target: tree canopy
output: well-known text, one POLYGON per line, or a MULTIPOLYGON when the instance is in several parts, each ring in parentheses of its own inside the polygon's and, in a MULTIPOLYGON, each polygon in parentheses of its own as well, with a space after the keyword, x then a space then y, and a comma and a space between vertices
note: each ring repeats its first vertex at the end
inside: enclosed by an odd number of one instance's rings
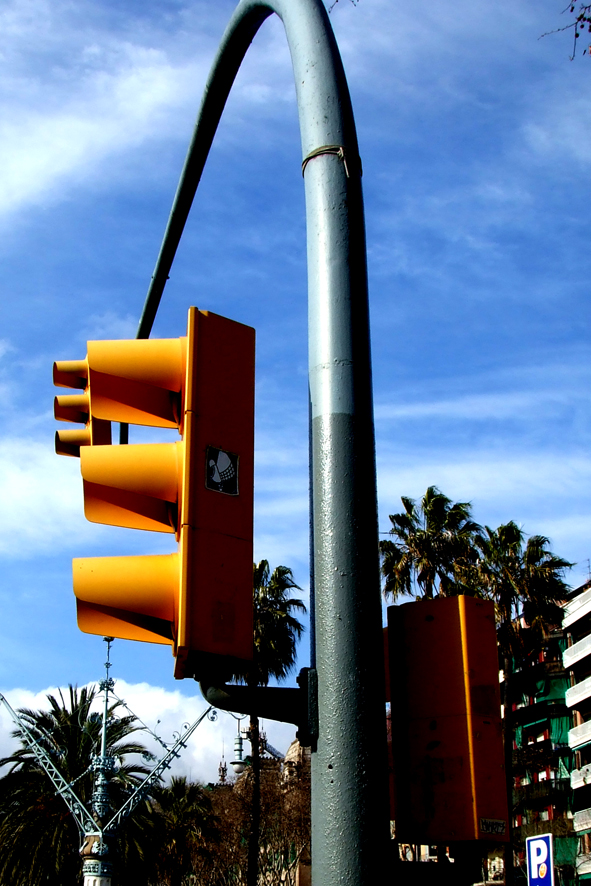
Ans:
POLYGON ((291 596, 292 591, 300 589, 294 579, 292 570, 284 566, 278 566, 271 572, 268 560, 262 560, 257 564, 253 564, 254 651, 253 663, 235 674, 237 678, 246 680, 250 685, 266 686, 271 678, 279 680, 285 679, 295 666, 297 643, 304 629, 296 614, 306 614, 306 607, 302 600, 291 596))
POLYGON ((527 652, 526 644, 539 644, 550 628, 561 624, 563 613, 562 605, 566 599, 568 588, 564 580, 565 571, 574 565, 552 553, 548 548, 549 540, 542 535, 534 535, 526 540, 524 532, 512 521, 494 530, 487 526, 474 540, 479 552, 478 577, 482 594, 495 602, 498 626, 497 635, 502 653, 517 658, 527 652))
POLYGON ((401 497, 404 511, 389 516, 392 527, 390 531, 391 539, 381 541, 382 572, 385 579, 384 594, 395 599, 402 594, 429 598, 475 592, 467 582, 467 576, 476 561, 477 551, 473 541, 482 529, 472 520, 470 502, 454 503, 435 486, 430 486, 419 503, 408 497, 401 497))

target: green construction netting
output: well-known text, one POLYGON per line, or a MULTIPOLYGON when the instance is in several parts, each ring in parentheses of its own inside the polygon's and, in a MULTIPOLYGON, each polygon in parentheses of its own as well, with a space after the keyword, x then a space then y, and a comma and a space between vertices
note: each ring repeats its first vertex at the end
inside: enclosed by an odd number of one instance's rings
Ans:
POLYGON ((569 681, 566 675, 548 675, 536 681, 535 688, 535 698, 537 702, 546 701, 564 701, 566 691, 569 687, 569 681))
MULTIPOLYGON (((530 733, 538 726, 538 731, 542 731, 539 727, 545 726, 548 722, 548 717, 547 715, 540 717, 538 712, 536 719, 533 719, 524 724, 524 728, 530 733)), ((532 712, 535 712, 535 707, 532 705, 532 712)))
POLYGON ((578 849, 579 841, 578 837, 554 837, 554 861, 556 865, 575 865, 578 849))
MULTIPOLYGON (((568 746, 568 734, 572 724, 570 716, 564 716, 562 717, 554 717, 548 720, 548 718, 529 724, 525 727, 521 726, 516 726, 514 730, 514 736, 515 744, 518 749, 524 748, 527 743, 524 739, 524 733, 526 739, 536 732, 534 730, 542 724, 548 724, 550 737, 554 746, 568 746)), ((564 766, 561 759, 560 766, 564 766)), ((560 777, 566 777, 568 770, 565 776, 561 775, 560 777)))
POLYGON ((550 736, 554 745, 568 745, 568 735, 571 725, 571 720, 570 716, 564 716, 560 717, 553 717, 550 721, 550 736))

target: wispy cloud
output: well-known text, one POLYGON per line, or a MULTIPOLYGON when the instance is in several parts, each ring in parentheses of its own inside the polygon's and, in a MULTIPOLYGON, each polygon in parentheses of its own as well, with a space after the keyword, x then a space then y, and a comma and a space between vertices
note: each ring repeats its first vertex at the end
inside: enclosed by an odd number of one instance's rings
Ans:
POLYGON ((111 310, 100 314, 93 314, 88 318, 88 322, 80 332, 80 337, 84 342, 117 339, 135 339, 138 325, 138 319, 129 314, 122 316, 111 310))
POLYGON ((402 494, 419 495, 430 485, 436 485, 455 498, 478 500, 490 506, 493 501, 509 509, 519 502, 526 503, 531 513, 544 501, 548 502, 560 498, 571 501, 586 500, 591 486, 591 458, 577 457, 570 455, 548 455, 532 453, 511 458, 509 454, 490 453, 480 450, 476 456, 469 451, 456 449, 453 454, 426 455, 420 460, 408 453, 397 453, 396 466, 382 458, 379 470, 380 490, 384 498, 402 494))
POLYGON ((407 419, 466 419, 471 421, 510 420, 521 422, 534 417, 539 418, 541 412, 547 417, 558 414, 567 409, 571 409, 578 401, 583 406, 588 406, 591 396, 586 392, 534 391, 532 392, 513 392, 489 394, 471 394, 452 399, 442 399, 420 402, 407 402, 395 404, 377 404, 375 413, 377 422, 407 419))
POLYGON ((560 81, 551 85, 551 92, 542 99, 540 95, 530 109, 528 116, 523 122, 522 135, 530 155, 530 163, 532 156, 540 164, 553 165, 558 161, 559 166, 568 174, 569 170, 575 174, 588 167, 591 157, 590 137, 591 133, 591 111, 580 99, 579 93, 575 90, 565 96, 564 83, 560 81))
MULTIPOLYGON (((347 69, 360 135, 367 211, 382 530, 404 494, 418 497, 434 482, 455 500, 473 500, 476 519, 495 525, 510 518, 551 537, 558 553, 580 562, 588 555, 589 413, 586 210, 589 200, 584 172, 588 119, 572 90, 574 69, 560 38, 537 41, 558 13, 530 0, 501 0, 486 12, 467 0, 448 2, 368 0, 355 6, 342 0, 331 16, 347 69)), ((235 1, 123 4, 93 0, 6 0, 0 11, 0 218, 8 235, 1 240, 6 270, 2 337, 15 349, 0 363, 0 401, 4 426, 0 446, 0 540, 5 564, 19 589, 35 589, 6 627, 7 634, 42 611, 56 624, 39 626, 37 656, 28 663, 29 686, 38 687, 58 638, 74 631, 71 610, 56 614, 54 600, 71 599, 68 559, 73 555, 155 552, 169 539, 86 523, 78 464, 52 455, 50 360, 83 356, 85 339, 134 336, 139 310, 210 63, 235 1)), ((257 325, 258 347, 255 557, 294 567, 297 582, 305 585, 308 548, 304 213, 291 63, 281 22, 273 18, 258 33, 232 91, 194 213, 159 312, 156 334, 182 335, 188 302, 257 325)), ((161 662, 122 644, 122 656, 135 678, 159 682, 161 662)), ((16 686, 21 642, 10 635, 0 670, 16 686)), ((132 441, 162 439, 157 432, 132 430, 132 441)), ((58 678, 69 671, 68 649, 58 678)))
POLYGON ((81 478, 72 468, 72 460, 61 459, 54 455, 50 440, 45 444, 22 439, 0 440, 0 551, 4 557, 32 557, 41 552, 54 551, 66 545, 71 534, 87 535, 89 531, 80 519, 82 508, 82 491, 81 478))
POLYGON ((129 46, 119 69, 111 73, 105 70, 88 74, 87 79, 64 97, 60 107, 48 109, 35 106, 20 109, 13 114, 5 113, 0 129, 0 213, 7 214, 30 203, 63 197, 64 182, 78 182, 90 173, 98 176, 101 163, 107 158, 136 146, 147 139, 159 139, 173 127, 177 108, 185 105, 189 94, 193 96, 194 82, 203 80, 203 69, 197 63, 175 66, 158 51, 129 46))
MULTIPOLYGON (((0 30, 11 38, 0 58, 0 198, 0 218, 27 206, 63 200, 73 186, 100 185, 105 175, 105 161, 123 157, 141 145, 147 147, 180 140, 186 143, 216 45, 212 35, 220 36, 227 19, 222 8, 217 11, 214 19, 201 3, 191 15, 190 7, 180 5, 173 15, 161 17, 127 9, 118 10, 118 23, 108 21, 98 3, 82 21, 71 4, 57 0, 53 5, 41 0, 11 0, 0 14, 0 30)), ((294 89, 290 79, 284 37, 275 23, 263 33, 238 79, 220 138, 230 135, 231 126, 269 107, 294 102, 294 89)), ((111 184, 116 171, 112 165, 108 171, 111 184)), ((124 163, 120 175, 130 175, 124 163)))

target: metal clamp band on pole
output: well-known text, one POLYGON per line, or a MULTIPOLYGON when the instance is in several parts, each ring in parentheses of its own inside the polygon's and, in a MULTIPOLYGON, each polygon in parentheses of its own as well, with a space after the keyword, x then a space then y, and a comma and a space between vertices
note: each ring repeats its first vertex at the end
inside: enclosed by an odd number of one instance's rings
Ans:
POLYGON ((320 886, 372 886, 384 872, 384 855, 389 840, 384 676, 378 550, 377 508, 365 234, 360 164, 345 162, 344 145, 349 159, 360 155, 348 88, 338 48, 322 0, 241 0, 226 29, 208 78, 199 114, 142 314, 137 337, 148 337, 227 97, 248 48, 265 18, 275 12, 284 24, 293 66, 305 176, 308 258, 311 524, 313 637, 312 664, 318 676, 318 743, 312 758, 312 882, 320 886), (335 165, 327 148, 337 148, 343 162, 335 165))
MULTIPOLYGON (((325 145, 310 152, 304 159, 302 163, 302 176, 304 176, 306 167, 309 161, 317 157, 327 154, 335 155, 341 160, 342 160, 347 178, 350 177, 346 151, 343 145, 325 145)), ((358 155, 357 155, 356 159, 359 166, 359 172, 362 176, 362 170, 361 161, 358 155)))

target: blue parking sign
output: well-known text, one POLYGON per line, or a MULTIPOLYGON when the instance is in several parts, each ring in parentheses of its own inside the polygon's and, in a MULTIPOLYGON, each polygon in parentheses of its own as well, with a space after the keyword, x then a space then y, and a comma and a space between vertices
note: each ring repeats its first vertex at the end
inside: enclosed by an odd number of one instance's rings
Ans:
POLYGON ((551 833, 539 836, 527 838, 526 843, 528 886, 554 886, 553 844, 551 833))

